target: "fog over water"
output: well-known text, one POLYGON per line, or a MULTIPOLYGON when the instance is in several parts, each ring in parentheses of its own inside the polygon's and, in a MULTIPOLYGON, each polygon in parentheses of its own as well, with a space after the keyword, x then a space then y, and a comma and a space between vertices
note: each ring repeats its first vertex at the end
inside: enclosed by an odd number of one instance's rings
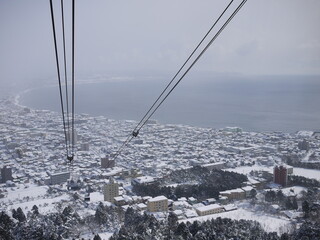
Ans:
MULTIPOLYGON (((253 77, 235 76, 215 76, 195 73, 183 82, 164 103, 155 114, 153 118, 158 120, 162 123, 186 124, 195 126, 219 128, 227 126, 238 126, 250 131, 275 131, 294 132, 300 130, 320 130, 320 109, 319 105, 320 99, 320 83, 318 77, 286 76, 253 77)), ((163 78, 151 81, 147 77, 128 80, 105 81, 96 83, 79 84, 76 88, 76 113, 87 113, 95 116, 102 115, 112 119, 125 120, 140 120, 144 114, 165 86, 167 79, 163 78)), ((23 94, 20 99, 21 103, 34 108, 60 111, 58 86, 37 89, 23 94)))

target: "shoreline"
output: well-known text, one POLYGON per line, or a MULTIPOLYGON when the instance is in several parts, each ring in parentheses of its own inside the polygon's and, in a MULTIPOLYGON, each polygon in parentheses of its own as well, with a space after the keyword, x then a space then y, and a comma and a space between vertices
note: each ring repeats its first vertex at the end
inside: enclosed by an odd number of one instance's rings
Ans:
MULTIPOLYGON (((189 123, 177 123, 163 122, 160 124, 167 125, 180 125, 199 128, 214 129, 222 129, 230 127, 236 127, 241 128, 243 132, 264 133, 268 133, 277 132, 293 134, 300 132, 316 132, 320 131, 320 129, 307 130, 301 129, 296 129, 292 131, 278 130, 261 130, 249 129, 239 126, 242 124, 226 124, 221 127, 205 126, 189 123)), ((49 85, 43 86, 25 89, 26 90, 21 91, 12 97, 15 105, 20 107, 33 109, 34 110, 45 110, 54 112, 59 114, 59 111, 50 109, 32 107, 22 103, 21 98, 26 94, 33 91, 45 88, 51 88, 55 87, 59 88, 57 84, 51 84, 49 85)), ((77 85, 95 84, 99 83, 100 84, 111 82, 118 82, 119 80, 124 82, 128 81, 132 81, 136 78, 132 77, 107 77, 105 78, 83 79, 78 80, 77 85)), ((99 114, 88 113, 82 112, 77 114, 88 114, 94 117, 98 116, 102 116, 107 117, 105 113, 99 114)), ((124 121, 129 120, 124 118, 116 118, 112 117, 109 119, 112 119, 120 121, 124 121)), ((162 120, 155 119, 159 122, 162 120)), ((66 85, 62 85, 63 88, 66 85)), ((136 119, 131 121, 137 121, 136 119)))

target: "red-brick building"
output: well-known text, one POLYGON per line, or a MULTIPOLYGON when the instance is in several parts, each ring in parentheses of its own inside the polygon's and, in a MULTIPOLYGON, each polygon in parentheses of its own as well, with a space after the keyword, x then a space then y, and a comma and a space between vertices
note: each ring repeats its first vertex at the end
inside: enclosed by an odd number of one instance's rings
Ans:
POLYGON ((287 184, 288 178, 288 171, 286 167, 282 166, 275 166, 274 169, 274 183, 282 185, 284 188, 287 184))

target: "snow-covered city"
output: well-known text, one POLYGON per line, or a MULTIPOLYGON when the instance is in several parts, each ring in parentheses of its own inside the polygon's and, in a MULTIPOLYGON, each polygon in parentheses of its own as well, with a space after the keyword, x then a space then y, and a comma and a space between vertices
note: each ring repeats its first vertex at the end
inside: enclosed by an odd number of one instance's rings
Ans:
POLYGON ((0 3, 0 240, 320 240, 320 27, 320 0, 256 0, 202 1, 186 0, 139 1, 73 0, 9 0, 0 3))
POLYGON ((299 239, 307 230, 310 238, 319 236, 320 206, 320 132, 300 131, 292 134, 279 132, 246 132, 237 127, 226 127, 222 129, 201 128, 182 125, 162 124, 154 120, 149 120, 146 126, 141 132, 116 159, 112 159, 112 155, 125 140, 136 123, 135 121, 121 121, 81 114, 76 116, 76 134, 75 139, 76 153, 74 161, 70 164, 66 158, 63 131, 59 131, 61 124, 61 116, 57 113, 46 110, 37 110, 19 105, 17 98, 7 98, 0 101, 0 129, 1 183, 0 187, 1 235, 5 239, 229 239, 235 237, 242 239, 299 239), (205 229, 210 222, 216 230, 207 233, 205 229), (223 225, 231 225, 233 229, 219 229, 223 225))

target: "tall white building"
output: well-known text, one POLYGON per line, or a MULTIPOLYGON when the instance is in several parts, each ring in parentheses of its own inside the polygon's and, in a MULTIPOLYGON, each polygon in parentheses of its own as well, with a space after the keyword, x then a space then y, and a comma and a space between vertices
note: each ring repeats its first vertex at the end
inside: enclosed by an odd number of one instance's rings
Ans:
POLYGON ((114 203, 114 197, 118 197, 119 195, 119 184, 116 182, 114 182, 113 178, 110 178, 110 182, 105 184, 103 189, 104 195, 104 201, 106 201, 114 203))

